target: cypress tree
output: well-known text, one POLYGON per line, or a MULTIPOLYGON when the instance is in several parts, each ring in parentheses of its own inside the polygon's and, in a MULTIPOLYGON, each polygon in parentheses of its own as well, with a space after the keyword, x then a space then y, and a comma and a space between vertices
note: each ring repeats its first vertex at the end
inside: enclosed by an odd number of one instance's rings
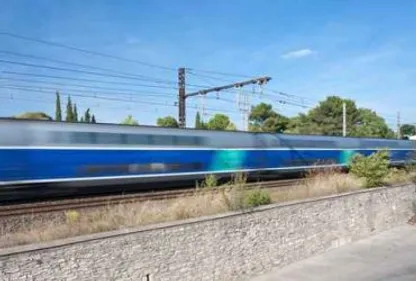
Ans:
POLYGON ((199 129, 203 128, 203 123, 202 123, 199 111, 196 113, 195 124, 195 128, 199 129))
POLYGON ((68 96, 68 100, 66 110, 66 120, 67 122, 71 122, 73 119, 73 111, 72 104, 70 96, 68 96))
POLYGON ((73 111, 73 120, 71 121, 78 122, 78 116, 77 107, 75 103, 74 102, 73 111))
POLYGON ((90 123, 91 121, 91 116, 89 111, 90 111, 89 107, 85 112, 84 116, 84 120, 86 123, 90 123))
POLYGON ((56 101, 55 116, 55 120, 58 121, 62 121, 62 113, 61 108, 60 95, 58 91, 56 93, 56 101))
POLYGON ((91 119, 91 123, 96 123, 95 115, 93 114, 91 119))

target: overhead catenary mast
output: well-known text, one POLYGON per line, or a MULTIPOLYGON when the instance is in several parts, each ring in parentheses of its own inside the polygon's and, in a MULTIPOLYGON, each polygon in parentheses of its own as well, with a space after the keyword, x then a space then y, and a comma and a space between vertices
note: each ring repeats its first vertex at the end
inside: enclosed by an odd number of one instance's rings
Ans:
POLYGON ((189 97, 201 95, 205 95, 212 92, 220 92, 220 91, 232 88, 239 88, 243 87, 247 85, 254 84, 263 85, 267 83, 271 80, 271 77, 266 76, 264 77, 260 77, 247 80, 226 85, 222 86, 209 88, 186 94, 185 72, 185 68, 179 68, 178 71, 178 119, 180 128, 186 128, 186 99, 189 97))

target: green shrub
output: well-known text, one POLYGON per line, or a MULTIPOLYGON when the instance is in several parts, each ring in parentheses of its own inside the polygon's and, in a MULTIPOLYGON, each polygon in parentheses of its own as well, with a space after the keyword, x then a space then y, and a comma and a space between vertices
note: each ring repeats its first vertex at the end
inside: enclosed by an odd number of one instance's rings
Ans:
POLYGON ((213 189, 217 187, 218 187, 218 180, 216 176, 212 174, 208 174, 210 175, 206 175, 204 180, 199 184, 198 180, 196 183, 196 189, 199 190, 200 188, 209 189, 213 189))
POLYGON ((387 151, 382 150, 372 154, 366 157, 360 154, 355 155, 352 159, 350 165, 350 172, 359 177, 365 179, 365 184, 367 188, 378 186, 383 184, 385 178, 389 171, 389 157, 387 151))
POLYGON ((73 224, 79 221, 80 217, 80 213, 78 211, 72 210, 68 210, 70 211, 66 211, 65 214, 66 220, 68 224, 73 224))
POLYGON ((262 205, 266 205, 271 203, 271 198, 270 194, 265 190, 257 189, 255 190, 247 191, 244 197, 244 205, 248 207, 256 207, 262 205))

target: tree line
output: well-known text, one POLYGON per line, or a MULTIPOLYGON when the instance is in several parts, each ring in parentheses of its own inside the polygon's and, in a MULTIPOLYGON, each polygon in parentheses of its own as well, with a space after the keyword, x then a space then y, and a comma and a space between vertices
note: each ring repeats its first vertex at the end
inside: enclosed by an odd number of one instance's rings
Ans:
MULTIPOLYGON (((252 106, 249 117, 249 131, 254 132, 290 133, 295 134, 310 134, 334 136, 342 136, 342 131, 343 117, 342 106, 345 102, 347 112, 346 116, 347 130, 347 135, 354 137, 368 137, 391 138, 395 138, 395 132, 386 124, 385 120, 374 111, 367 108, 358 107, 354 101, 336 96, 329 96, 307 112, 298 114, 297 116, 289 117, 281 114, 274 108, 272 104, 262 103, 252 106)), ((60 95, 57 91, 56 96, 55 121, 96 123, 95 115, 91 113, 89 108, 79 117, 76 103, 72 101, 69 95, 66 105, 65 119, 62 114, 60 95)), ((198 129, 215 130, 236 130, 236 126, 227 115, 220 113, 216 114, 204 123, 199 112, 196 112, 194 128, 198 129)), ((178 121, 172 116, 167 116, 156 119, 157 126, 175 128, 179 127, 178 121)), ((415 126, 408 124, 403 124, 400 129, 401 136, 408 136, 416 134, 416 130, 415 126)), ((27 113, 19 116, 23 118, 42 119, 54 120, 44 113, 27 113)), ((120 123, 130 125, 139 125, 139 122, 130 114, 120 123)))
POLYGON ((73 103, 70 96, 68 96, 68 98, 66 106, 66 112, 64 120, 62 117, 62 112, 60 94, 59 92, 56 92, 55 118, 55 121, 78 122, 89 123, 96 123, 95 115, 90 113, 90 108, 89 108, 85 111, 83 115, 79 116, 78 115, 78 111, 76 103, 73 103))
POLYGON ((66 104, 65 116, 63 116, 61 102, 60 94, 57 90, 56 94, 55 113, 55 118, 53 118, 47 114, 43 112, 27 112, 20 115, 15 116, 12 118, 25 119, 48 120, 52 121, 53 120, 61 122, 75 122, 92 123, 96 123, 96 119, 95 115, 90 112, 90 108, 87 109, 83 114, 79 115, 77 105, 72 100, 69 95, 66 104))

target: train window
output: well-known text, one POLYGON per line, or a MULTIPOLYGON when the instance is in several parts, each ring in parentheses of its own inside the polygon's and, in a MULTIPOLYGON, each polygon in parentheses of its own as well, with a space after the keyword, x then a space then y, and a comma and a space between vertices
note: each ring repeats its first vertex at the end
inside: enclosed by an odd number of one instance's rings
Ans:
POLYGON ((407 141, 398 141, 398 147, 403 148, 411 148, 411 143, 410 143, 407 141))
POLYGON ((315 140, 311 140, 305 139, 303 140, 288 140, 281 144, 294 148, 297 147, 319 148, 335 148, 337 147, 336 142, 332 141, 315 140))
POLYGON ((315 147, 328 148, 336 148, 336 142, 332 141, 318 141, 315 143, 315 147))
POLYGON ((146 145, 150 144, 150 136, 148 135, 140 134, 142 135, 137 134, 133 135, 134 134, 128 134, 127 137, 127 144, 146 145))
POLYGON ((88 144, 95 143, 95 138, 94 133, 86 132, 73 132, 69 133, 69 142, 71 143, 84 144, 88 144))
POLYGON ((152 139, 153 137, 152 142, 155 145, 174 145, 175 143, 175 136, 167 135, 154 135, 153 134, 152 139))
POLYGON ((58 132, 54 131, 49 133, 50 139, 50 143, 57 143, 61 144, 66 142, 67 140, 67 138, 66 138, 68 134, 64 132, 58 132))
POLYGON ((367 141, 366 143, 366 147, 369 148, 379 148, 383 146, 382 143, 381 143, 377 141, 367 141))
MULTIPOLYGON (((273 147, 279 147, 280 142, 278 138, 277 137, 273 135, 268 135, 264 134, 260 135, 259 133, 258 137, 260 145, 260 146, 273 147)), ((233 142, 233 145, 236 147, 244 146, 244 141, 240 142, 236 141, 238 142, 233 142)))
POLYGON ((118 144, 122 143, 122 139, 120 134, 112 133, 95 133, 96 141, 99 144, 118 144))
POLYGON ((190 136, 176 136, 176 143, 177 145, 186 146, 190 146, 201 145, 201 138, 190 136))

